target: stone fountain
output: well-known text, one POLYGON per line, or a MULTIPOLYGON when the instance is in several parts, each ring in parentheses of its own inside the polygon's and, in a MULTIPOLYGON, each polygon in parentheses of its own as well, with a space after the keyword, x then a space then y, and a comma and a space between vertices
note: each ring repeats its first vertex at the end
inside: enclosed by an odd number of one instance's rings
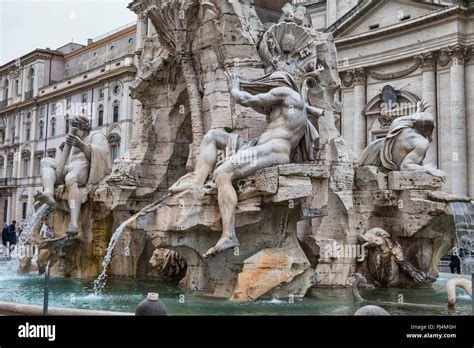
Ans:
MULTIPOLYGON (((284 298, 305 296, 312 287, 349 287, 353 281, 353 274, 360 272, 375 286, 429 286, 438 276, 438 260, 459 243, 472 252, 474 214, 470 198, 452 196, 441 191, 444 172, 423 163, 434 124, 425 104, 420 104, 417 113, 394 122, 387 138, 370 145, 359 160, 345 142, 335 124, 341 108, 336 96, 340 81, 337 69, 337 52, 331 35, 314 30, 305 9, 286 4, 280 22, 270 26, 261 23, 251 1, 141 0, 134 9, 139 15, 150 19, 154 28, 137 57, 138 71, 132 94, 142 105, 138 123, 138 137, 125 156, 117 160, 110 171, 107 163, 94 161, 88 154, 93 146, 90 140, 74 134, 67 138, 70 148, 62 151, 70 169, 75 157, 84 153, 89 170, 99 171, 93 182, 69 182, 51 192, 51 178, 38 198, 39 208, 49 213, 38 214, 30 229, 31 241, 38 241, 39 229, 48 216, 58 239, 40 242, 43 250, 39 262, 53 261, 52 275, 96 278, 103 269, 111 275, 141 278, 179 278, 181 286, 200 294, 240 301, 251 301, 266 296, 284 298), (110 267, 101 264, 107 252, 110 267)), ((52 187, 60 181, 56 164, 44 163, 43 170, 55 174, 52 187)))

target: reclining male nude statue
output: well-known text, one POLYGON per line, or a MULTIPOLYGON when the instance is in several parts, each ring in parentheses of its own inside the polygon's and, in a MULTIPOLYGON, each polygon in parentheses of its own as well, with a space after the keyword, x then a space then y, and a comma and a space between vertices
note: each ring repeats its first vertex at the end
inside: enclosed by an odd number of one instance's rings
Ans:
POLYGON ((261 169, 272 166, 287 164, 291 162, 292 153, 300 144, 304 159, 313 160, 313 143, 318 137, 317 131, 308 119, 308 114, 321 117, 325 111, 307 105, 291 75, 285 72, 277 71, 252 82, 240 82, 239 78, 228 74, 229 88, 237 103, 243 106, 252 108, 257 112, 267 115, 269 123, 265 132, 259 138, 246 142, 237 136, 221 130, 212 130, 206 134, 202 142, 196 170, 191 180, 180 180, 170 188, 170 193, 177 193, 196 188, 201 188, 206 182, 208 177, 212 172, 218 191, 218 201, 222 222, 222 236, 215 246, 207 251, 203 257, 215 256, 221 252, 240 246, 235 231, 235 211, 238 201, 237 194, 232 184, 233 180, 250 176, 261 169), (233 148, 230 155, 215 169, 218 157, 218 150, 223 150, 233 148), (249 91, 242 91, 241 87, 249 91))
POLYGON ((394 120, 391 126, 387 137, 373 142, 364 151, 360 160, 360 165, 372 165, 384 168, 393 171, 410 171, 430 174, 446 180, 446 174, 431 164, 424 163, 427 151, 431 142, 435 124, 432 114, 426 111, 429 106, 424 102, 419 102, 417 112, 413 115, 398 118, 394 120))
POLYGON ((54 196, 54 188, 56 183, 65 184, 71 217, 71 221, 67 231, 68 234, 78 234, 78 224, 81 206, 85 199, 81 193, 80 188, 88 185, 92 185, 96 184, 111 172, 111 164, 110 149, 108 141, 104 134, 97 132, 91 132, 90 122, 88 117, 80 115, 73 118, 71 124, 71 133, 67 135, 65 146, 59 160, 51 158, 44 158, 41 162, 41 172, 44 191, 38 192, 35 198, 39 202, 47 204, 52 207, 56 207, 56 202, 54 196), (70 152, 71 156, 69 163, 67 164, 70 152))

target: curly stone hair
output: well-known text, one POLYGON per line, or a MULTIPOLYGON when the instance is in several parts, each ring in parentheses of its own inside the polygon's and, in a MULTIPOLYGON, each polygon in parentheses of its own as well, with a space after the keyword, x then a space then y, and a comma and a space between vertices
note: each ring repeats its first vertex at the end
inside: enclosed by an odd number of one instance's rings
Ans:
POLYGON ((71 123, 72 127, 73 127, 86 132, 91 131, 91 127, 90 120, 87 116, 83 115, 77 115, 72 118, 71 123))

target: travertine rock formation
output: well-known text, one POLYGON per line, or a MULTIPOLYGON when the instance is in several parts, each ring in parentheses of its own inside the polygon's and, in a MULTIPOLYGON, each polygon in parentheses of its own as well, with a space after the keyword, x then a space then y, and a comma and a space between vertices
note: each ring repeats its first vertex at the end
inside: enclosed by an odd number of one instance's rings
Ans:
POLYGON ((200 190, 191 190, 172 196, 156 208, 149 211, 128 228, 132 230, 145 230, 154 247, 176 250, 186 261, 187 273, 182 285, 201 293, 243 301, 254 300, 264 295, 292 296, 304 296, 308 288, 315 283, 315 275, 311 263, 297 240, 297 221, 319 215, 326 205, 325 197, 313 197, 314 192, 327 185, 329 174, 327 170, 316 165, 288 165, 264 169, 253 176, 236 181, 239 198, 235 221, 237 234, 241 243, 240 247, 206 259, 202 255, 219 239, 221 228, 221 219, 216 198, 216 190, 211 188, 207 193, 200 190))

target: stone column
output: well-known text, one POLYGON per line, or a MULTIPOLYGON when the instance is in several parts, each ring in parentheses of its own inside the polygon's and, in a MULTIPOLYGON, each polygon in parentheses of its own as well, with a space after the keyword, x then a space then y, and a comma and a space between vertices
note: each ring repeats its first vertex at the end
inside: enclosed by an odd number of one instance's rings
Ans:
POLYGON ((6 221, 9 225, 10 224, 12 220, 11 215, 12 217, 12 200, 11 196, 7 196, 7 212, 6 221))
POLYGON ((431 163, 437 166, 439 165, 438 154, 439 143, 438 142, 438 128, 437 103, 437 84, 436 73, 437 57, 434 52, 430 52, 419 57, 422 70, 422 99, 432 106, 428 110, 433 116, 436 123, 436 128, 433 134, 433 142, 430 146, 425 159, 424 163, 431 163))
POLYGON ((467 173, 467 144, 466 121, 466 103, 465 80, 465 48, 461 46, 456 46, 449 49, 452 56, 450 71, 450 91, 451 127, 449 135, 451 140, 451 149, 452 153, 451 164, 451 173, 456 177, 450 178, 451 188, 451 193, 459 195, 467 195, 467 173))
POLYGON ((136 44, 136 48, 137 50, 142 49, 144 45, 145 29, 145 22, 148 19, 144 16, 143 12, 139 12, 137 15, 138 18, 137 23, 136 44))
POLYGON ((367 145, 367 132, 366 117, 363 111, 367 103, 366 87, 366 83, 367 79, 365 69, 361 68, 354 71, 354 124, 354 139, 353 148, 356 153, 360 156, 367 145))
MULTIPOLYGON (((468 169, 468 193, 470 197, 474 197, 474 88, 472 88, 474 85, 474 63, 472 60, 466 67, 465 74, 466 72, 466 83, 467 91, 466 89, 467 111, 467 131, 468 137, 467 141, 468 151, 467 157, 468 169)), ((470 53, 472 56, 472 51, 470 53)))

